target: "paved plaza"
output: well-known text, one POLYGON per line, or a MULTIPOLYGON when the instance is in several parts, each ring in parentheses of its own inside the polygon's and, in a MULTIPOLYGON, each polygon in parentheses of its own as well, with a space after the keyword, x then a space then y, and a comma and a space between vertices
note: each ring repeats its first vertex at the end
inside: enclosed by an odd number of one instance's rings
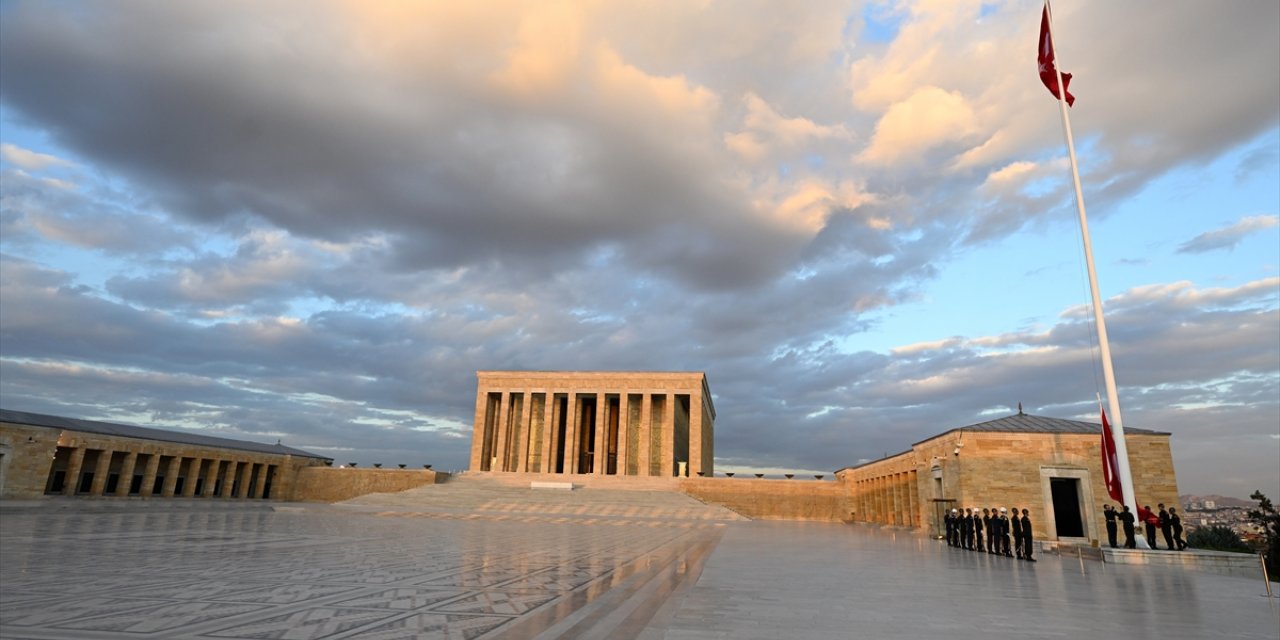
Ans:
MULTIPOLYGON (((1266 598, 1262 581, 1150 567, 1118 566, 1047 555, 1035 564, 956 550, 916 533, 837 524, 756 522, 702 516, 653 501, 642 507, 615 507, 603 515, 587 501, 578 506, 518 510, 500 500, 474 510, 414 506, 402 498, 393 506, 357 501, 342 505, 271 505, 78 501, 0 505, 0 638, 284 638, 300 640, 354 638, 936 638, 959 639, 1091 637, 1162 638, 1277 638, 1280 633, 1280 600, 1266 598)), ((554 500, 530 493, 528 505, 554 500)))

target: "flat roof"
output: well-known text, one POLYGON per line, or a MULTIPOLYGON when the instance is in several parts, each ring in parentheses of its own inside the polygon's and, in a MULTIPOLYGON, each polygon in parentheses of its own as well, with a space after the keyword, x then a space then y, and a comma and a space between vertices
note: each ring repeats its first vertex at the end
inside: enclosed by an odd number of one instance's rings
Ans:
POLYGON ((72 418, 4 409, 0 409, 0 422, 61 429, 96 434, 238 450, 330 460, 331 458, 279 444, 270 445, 256 442, 145 427, 72 418))
POLYGON ((706 373, 702 371, 653 371, 631 370, 476 370, 477 379, 486 378, 516 378, 524 376, 555 376, 572 379, 577 378, 587 379, 605 377, 648 376, 654 376, 674 378, 695 378, 700 380, 703 390, 703 399, 710 411, 713 420, 716 416, 716 412, 706 373))

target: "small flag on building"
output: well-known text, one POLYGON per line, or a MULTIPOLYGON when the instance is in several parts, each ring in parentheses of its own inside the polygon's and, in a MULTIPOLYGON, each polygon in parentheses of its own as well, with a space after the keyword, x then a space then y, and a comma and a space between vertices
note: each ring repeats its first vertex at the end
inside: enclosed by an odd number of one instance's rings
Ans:
MULTIPOLYGON (((1038 67, 1041 80, 1055 98, 1062 99, 1058 86, 1058 73, 1055 66, 1055 54, 1049 24, 1049 10, 1047 1, 1043 10, 1038 46, 1038 67)), ((1074 106, 1074 96, 1068 91, 1072 75, 1063 71, 1060 75, 1065 93, 1065 100, 1068 106, 1074 106)))
POLYGON ((1120 503, 1124 503, 1123 491, 1118 474, 1119 467, 1115 441, 1105 413, 1100 404, 1100 408, 1102 423, 1102 461, 1103 477, 1109 496, 1114 500, 1120 503))

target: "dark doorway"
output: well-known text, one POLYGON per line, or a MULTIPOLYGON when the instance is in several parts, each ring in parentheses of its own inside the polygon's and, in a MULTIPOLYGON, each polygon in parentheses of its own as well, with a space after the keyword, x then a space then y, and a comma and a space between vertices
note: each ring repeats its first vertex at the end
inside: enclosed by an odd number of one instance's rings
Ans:
POLYGON ((567 396, 557 395, 555 398, 556 407, 554 412, 558 418, 556 426, 556 436, 553 451, 555 473, 565 473, 565 440, 567 429, 567 420, 568 400, 567 396))
POLYGON ((1079 480, 1072 478, 1050 478, 1050 485, 1055 516, 1057 534, 1059 538, 1066 537, 1084 537, 1085 535, 1080 509, 1079 490, 1079 480))

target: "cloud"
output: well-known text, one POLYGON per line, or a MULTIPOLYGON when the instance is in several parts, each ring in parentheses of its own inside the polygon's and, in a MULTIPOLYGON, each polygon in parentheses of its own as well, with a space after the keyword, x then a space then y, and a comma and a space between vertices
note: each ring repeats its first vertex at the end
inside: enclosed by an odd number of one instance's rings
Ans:
POLYGON ((75 165, 71 162, 53 155, 32 151, 10 143, 0 143, 0 157, 9 162, 23 169, 37 171, 52 167, 70 167, 75 165))
POLYGON ((1273 228, 1280 225, 1280 216, 1270 215, 1247 216, 1232 225, 1200 234, 1182 244, 1178 249, 1178 253, 1201 253, 1223 249, 1232 249, 1237 245, 1247 236, 1257 231, 1273 228))

